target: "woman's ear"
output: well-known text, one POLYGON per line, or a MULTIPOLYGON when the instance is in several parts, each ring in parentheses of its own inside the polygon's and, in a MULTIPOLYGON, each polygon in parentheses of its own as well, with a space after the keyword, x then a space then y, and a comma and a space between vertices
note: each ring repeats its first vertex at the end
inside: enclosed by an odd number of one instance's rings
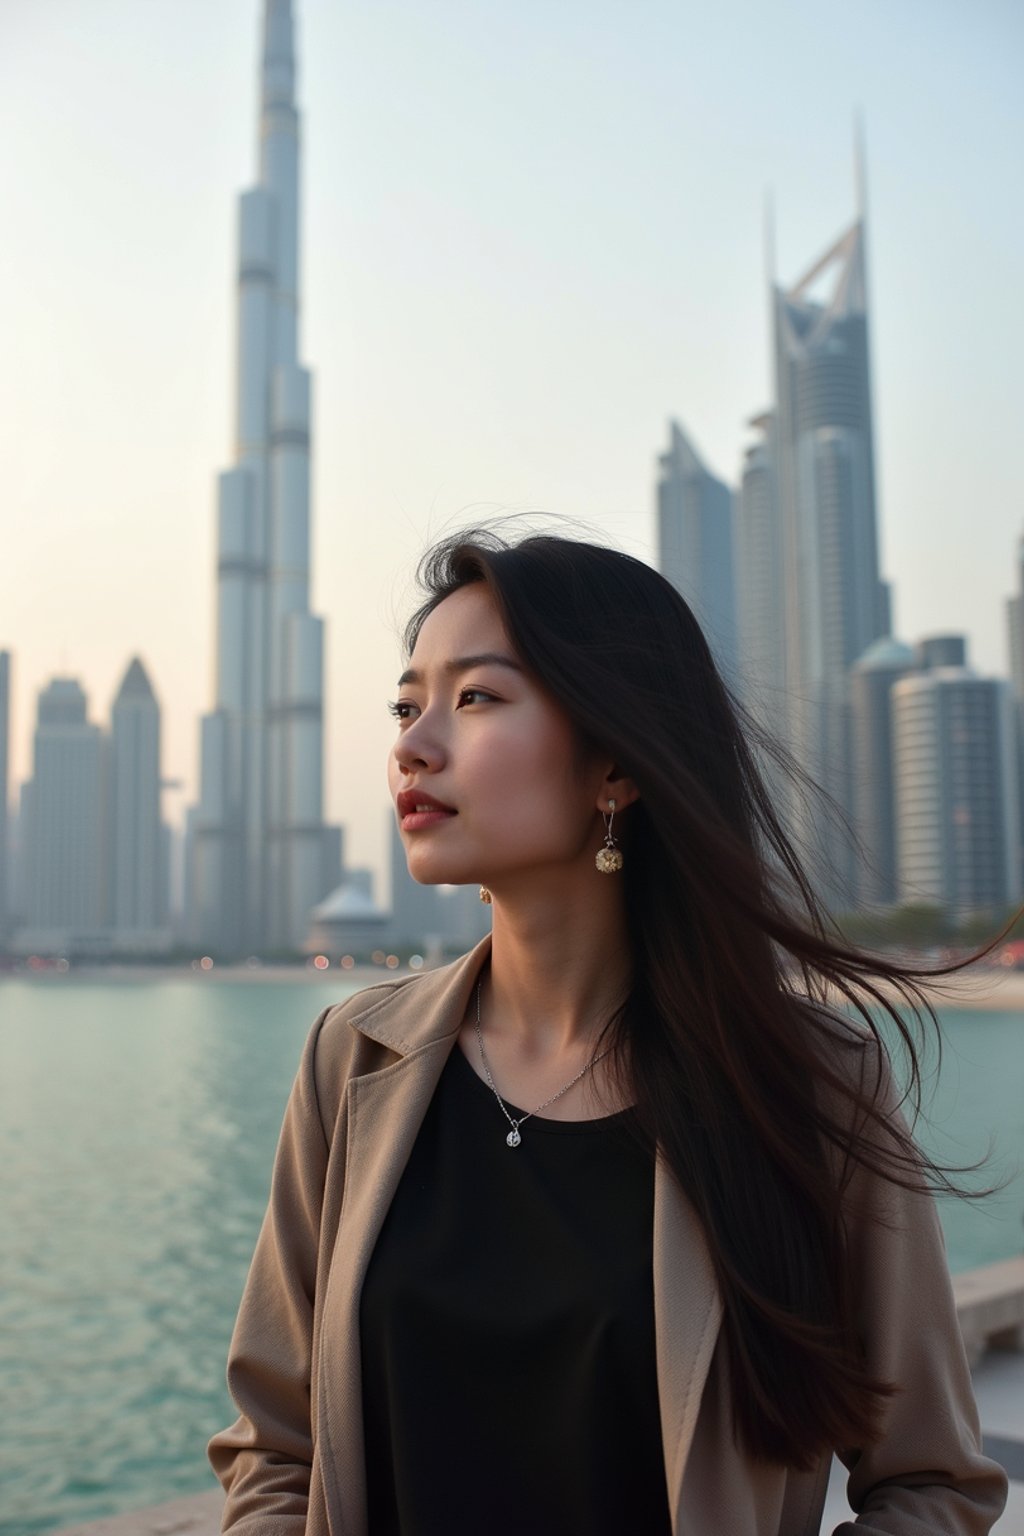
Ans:
POLYGON ((615 811, 619 812, 640 798, 639 792, 633 781, 622 773, 618 767, 612 764, 599 787, 597 807, 602 813, 607 812, 611 800, 615 800, 615 811))

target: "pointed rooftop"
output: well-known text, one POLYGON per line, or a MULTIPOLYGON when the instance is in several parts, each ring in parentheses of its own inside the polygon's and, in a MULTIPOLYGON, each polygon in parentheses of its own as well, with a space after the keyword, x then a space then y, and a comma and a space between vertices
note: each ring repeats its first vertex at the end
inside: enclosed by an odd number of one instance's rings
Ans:
POLYGON ((137 657, 133 657, 128 667, 114 700, 114 706, 127 702, 150 701, 156 704, 156 697, 149 679, 141 660, 137 657))
POLYGON ((795 350, 812 348, 824 339, 835 324, 855 316, 865 316, 867 308, 866 278, 864 254, 865 241, 863 220, 858 219, 808 268, 799 280, 788 289, 777 289, 780 310, 789 344, 795 350))
POLYGON ((669 446, 661 461, 663 468, 676 474, 686 476, 701 476, 709 473, 699 454, 678 421, 674 419, 669 421, 669 446))

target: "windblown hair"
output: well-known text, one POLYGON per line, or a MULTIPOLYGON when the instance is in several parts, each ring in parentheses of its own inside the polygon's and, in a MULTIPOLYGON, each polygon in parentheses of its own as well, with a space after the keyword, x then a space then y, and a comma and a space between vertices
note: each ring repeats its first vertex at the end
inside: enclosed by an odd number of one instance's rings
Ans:
POLYGON ((634 963, 630 995, 608 1026, 622 1083, 635 1103, 640 1133, 667 1163, 703 1223, 724 1304, 724 1330, 738 1434, 752 1455, 804 1469, 835 1447, 865 1445, 877 1437, 890 1383, 873 1379, 859 1349, 842 1214, 843 1194, 857 1168, 912 1190, 956 1190, 948 1169, 921 1153, 884 1094, 886 1052, 876 1019, 887 1014, 907 1053, 911 1098, 920 1101, 922 1035, 937 1024, 923 982, 957 968, 920 968, 859 950, 842 939, 820 902, 758 764, 767 757, 807 794, 815 789, 787 755, 731 698, 693 613, 669 582, 641 561, 607 548, 541 533, 512 544, 486 529, 464 531, 429 550, 419 571, 426 600, 410 621, 405 638, 410 653, 424 619, 448 594, 470 583, 487 583, 520 661, 565 710, 584 748, 600 749, 638 786, 639 798, 622 816, 624 898, 634 963), (834 1005, 844 999, 857 1025, 834 1005))

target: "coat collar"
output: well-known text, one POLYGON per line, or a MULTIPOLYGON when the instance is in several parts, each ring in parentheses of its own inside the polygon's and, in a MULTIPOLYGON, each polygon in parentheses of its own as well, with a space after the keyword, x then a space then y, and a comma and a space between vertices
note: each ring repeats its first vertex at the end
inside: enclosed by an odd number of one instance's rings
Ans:
POLYGON ((429 972, 371 988, 366 994, 366 1006, 349 1017, 350 1027, 405 1058, 423 1047, 457 1034, 464 1019, 475 984, 491 953, 491 938, 488 934, 469 952, 453 963, 429 972))

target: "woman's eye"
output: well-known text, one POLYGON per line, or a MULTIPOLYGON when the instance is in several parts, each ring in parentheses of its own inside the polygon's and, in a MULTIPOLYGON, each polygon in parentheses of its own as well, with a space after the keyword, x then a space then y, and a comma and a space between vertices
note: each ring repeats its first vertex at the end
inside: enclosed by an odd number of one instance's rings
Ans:
POLYGON ((457 707, 461 708, 466 704, 473 704, 479 702, 489 702, 493 700, 493 696, 482 689, 471 687, 460 689, 457 707))
POLYGON ((411 713, 415 706, 408 702, 399 700, 401 701, 389 701, 387 705, 388 710, 393 717, 400 721, 405 721, 411 718, 411 713))

